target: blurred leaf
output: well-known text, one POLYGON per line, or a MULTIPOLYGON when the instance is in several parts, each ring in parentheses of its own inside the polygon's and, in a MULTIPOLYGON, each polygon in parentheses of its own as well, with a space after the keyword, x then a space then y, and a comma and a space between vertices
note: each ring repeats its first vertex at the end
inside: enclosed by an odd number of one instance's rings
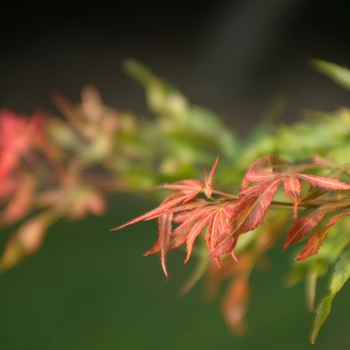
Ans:
POLYGON ((331 308, 331 304, 334 297, 334 295, 331 295, 322 300, 322 301, 319 307, 316 312, 316 319, 314 325, 313 332, 312 330, 311 340, 312 344, 314 344, 318 335, 320 329, 324 323, 330 312, 331 308))
POLYGON ((249 282, 249 275, 243 273, 239 273, 232 281, 222 305, 222 312, 226 322, 233 333, 238 336, 242 336, 246 334, 247 324, 245 317, 248 307, 248 303, 250 291, 249 282))
POLYGON ((324 299, 322 301, 316 313, 316 318, 311 338, 312 343, 315 343, 319 331, 329 314, 331 309, 331 305, 334 298, 337 293, 338 293, 345 283, 350 277, 350 250, 342 254, 338 262, 335 267, 335 271, 334 272, 331 280, 330 285, 331 294, 324 299))
POLYGON ((272 131, 276 124, 275 124, 278 119, 281 115, 287 106, 287 99, 281 96, 278 96, 273 99, 267 107, 261 118, 258 123, 250 133, 248 143, 253 143, 258 140, 265 136, 272 131))
POLYGON ((331 292, 332 294, 336 294, 343 286, 350 276, 350 251, 348 251, 341 255, 341 256, 338 262, 335 267, 335 271, 334 271, 330 285, 331 292))
POLYGON ((150 110, 159 115, 165 117, 178 119, 179 118, 183 118, 188 106, 187 99, 178 91, 169 84, 158 78, 148 69, 139 62, 133 59, 125 60, 124 67, 127 73, 139 82, 145 87, 148 106, 150 110))
POLYGON ((35 253, 39 249, 42 244, 47 228, 52 221, 52 217, 47 211, 39 216, 26 220, 19 228, 16 233, 11 236, 8 240, 3 253, 0 259, 0 273, 2 273, 18 264, 26 257, 35 253))
MULTIPOLYGON (((350 210, 348 208, 342 212, 332 217, 329 221, 326 226, 321 228, 309 238, 305 247, 300 253, 296 260, 300 261, 306 259, 306 258, 316 254, 321 245, 323 241, 326 237, 330 229, 346 216, 350 215, 350 210)), ((320 219, 316 215, 315 219, 316 223, 316 226, 320 219)))
POLYGON ((319 71, 329 77, 338 84, 348 90, 350 90, 350 71, 347 67, 341 66, 338 65, 333 63, 321 60, 316 60, 312 59, 311 62, 314 67, 319 71))
POLYGON ((32 208, 35 191, 37 184, 34 178, 31 174, 27 174, 23 173, 18 179, 14 179, 14 188, 11 188, 12 183, 9 179, 5 179, 2 181, 2 185, 12 190, 11 197, 8 201, 6 208, 0 213, 0 222, 3 224, 12 224, 18 221, 23 218, 30 213, 32 208))
POLYGON ((156 114, 157 118, 154 124, 159 129, 147 129, 151 133, 158 133, 156 138, 154 134, 150 139, 146 131, 145 136, 151 143, 162 144, 155 150, 158 152, 166 149, 165 153, 170 151, 166 148, 170 141, 176 141, 175 135, 180 135, 180 140, 173 145, 172 152, 187 162, 196 160, 205 164, 210 164, 217 155, 223 155, 229 159, 233 160, 239 156, 240 144, 237 137, 226 127, 215 113, 205 108, 190 104, 182 93, 161 79, 155 76, 152 72, 137 61, 129 59, 125 63, 125 68, 128 73, 145 87, 147 102, 150 110, 156 114), (212 149, 213 156, 209 156, 212 149))
POLYGON ((200 250, 196 251, 195 252, 198 260, 194 270, 192 272, 182 287, 180 292, 182 295, 188 293, 196 284, 203 276, 206 273, 209 262, 209 257, 207 253, 207 250, 205 246, 205 242, 204 240, 200 240, 201 244, 200 250))

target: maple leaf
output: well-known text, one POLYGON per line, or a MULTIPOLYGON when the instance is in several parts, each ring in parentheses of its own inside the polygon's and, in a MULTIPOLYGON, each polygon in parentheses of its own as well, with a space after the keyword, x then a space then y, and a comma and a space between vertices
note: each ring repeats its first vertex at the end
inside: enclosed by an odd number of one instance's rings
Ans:
POLYGON ((329 190, 337 190, 335 191, 344 190, 350 190, 350 185, 339 180, 334 178, 325 177, 309 174, 297 174, 296 176, 306 182, 316 187, 317 186, 324 189, 329 190))
MULTIPOLYGON (((167 245, 166 249, 160 234, 158 240, 151 249, 144 254, 145 256, 158 253, 161 254, 164 249, 167 253, 171 250, 179 248, 181 245, 185 243, 187 238, 187 234, 190 230, 194 222, 190 222, 186 227, 182 226, 182 231, 176 230, 178 231, 170 231, 172 232, 166 231, 169 238, 167 241, 167 245)), ((187 210, 190 211, 200 206, 205 205, 206 201, 202 200, 198 200, 195 202, 173 208, 171 214, 164 214, 160 217, 167 216, 171 215, 172 222, 176 223, 183 222, 180 218, 182 214, 186 214, 187 210), (177 212, 176 216, 172 215, 177 212), (179 214, 179 212, 183 212, 179 214)), ((163 231, 161 227, 159 227, 158 233, 162 233, 163 231)), ((158 226, 160 223, 158 220, 158 226)))
POLYGON ((4 109, 0 111, 0 153, 1 157, 0 166, 0 179, 3 179, 11 173, 20 163, 21 156, 27 156, 31 150, 39 144, 42 140, 43 133, 42 132, 43 125, 42 120, 42 113, 38 112, 34 113, 31 119, 26 116, 18 115, 9 110, 4 109))
MULTIPOLYGON (((311 165, 303 165, 293 166, 289 163, 275 156, 268 156, 255 161, 249 168, 242 182, 242 187, 239 192, 240 199, 233 210, 230 222, 231 230, 224 233, 217 237, 214 243, 214 248, 210 254, 210 258, 216 258, 233 251, 240 235, 254 229, 261 224, 280 184, 283 183, 284 187, 284 195, 294 200, 293 209, 293 218, 297 218, 297 207, 301 200, 301 185, 299 180, 303 180, 313 186, 317 186, 327 190, 350 190, 350 185, 333 178, 328 178, 310 174, 300 174, 299 172, 310 167, 311 165), (249 183, 258 183, 250 187, 249 183)), ((287 239, 286 246, 291 241, 298 240, 316 226, 317 223, 321 220, 325 213, 321 211, 306 219, 299 221, 297 225, 292 231, 287 239)))
POLYGON ((211 198, 211 197, 213 190, 212 183, 214 175, 214 173, 218 163, 219 157, 217 157, 213 165, 209 174, 208 176, 206 169, 205 168, 203 169, 204 171, 205 180, 204 185, 204 192, 207 198, 211 198))
POLYGON ((350 185, 333 178, 319 176, 311 174, 303 174, 299 172, 313 166, 309 164, 294 166, 290 163, 275 156, 267 156, 253 163, 244 177, 242 194, 244 195, 244 189, 252 182, 263 182, 272 181, 275 179, 280 179, 284 185, 284 195, 294 200, 293 211, 293 219, 297 219, 297 207, 301 200, 301 185, 299 180, 302 180, 310 184, 311 186, 318 187, 325 190, 350 190, 350 185))
POLYGON ((147 221, 161 217, 163 215, 173 213, 179 211, 188 210, 191 208, 197 207, 197 205, 192 203, 188 206, 184 207, 183 205, 189 202, 195 198, 199 194, 203 191, 203 185, 201 181, 197 180, 182 180, 184 181, 179 181, 171 185, 166 185, 155 187, 158 188, 164 188, 178 191, 178 192, 168 197, 156 208, 152 210, 147 213, 125 223, 110 230, 113 231, 118 230, 141 221, 147 221))
POLYGON ((167 252, 171 249, 175 249, 186 242, 187 254, 184 263, 187 263, 191 256, 194 244, 197 238, 203 231, 206 226, 207 228, 205 239, 210 252, 216 237, 230 230, 229 221, 235 204, 231 202, 227 202, 222 204, 209 204, 204 200, 198 200, 195 208, 189 205, 181 208, 182 209, 187 208, 191 210, 185 210, 179 213, 174 217, 173 222, 180 224, 176 229, 172 231, 169 228, 166 232, 166 244, 162 241, 162 237, 165 241, 164 230, 160 225, 159 232, 159 238, 155 245, 145 255, 160 253, 164 272, 166 272, 166 268, 164 266, 165 257, 163 254, 167 252))
POLYGON ((216 212, 220 210, 217 205, 209 205, 207 201, 197 198, 200 193, 204 193, 207 198, 210 200, 213 192, 212 183, 214 174, 218 161, 218 156, 213 165, 209 174, 204 169, 204 184, 201 180, 192 179, 184 180, 169 184, 156 187, 175 191, 177 191, 168 197, 156 208, 149 212, 111 230, 112 231, 117 230, 138 222, 158 219, 158 239, 155 244, 145 255, 159 253, 161 256, 161 262, 163 270, 168 279, 168 274, 165 261, 168 251, 177 248, 186 242, 187 246, 187 254, 185 262, 190 258, 195 240, 205 227, 211 223, 216 217, 216 212), (173 232, 172 228, 172 222, 180 224, 173 232))
POLYGON ((6 202, 7 202, 6 208, 0 213, 0 222, 3 224, 11 224, 23 218, 29 213, 33 200, 36 183, 34 178, 28 174, 24 173, 16 176, 9 176, 3 180, 0 184, 0 200, 6 202))
POLYGON ((231 231, 231 227, 229 222, 232 217, 236 203, 227 202, 223 205, 219 206, 214 213, 215 214, 208 226, 207 231, 205 237, 206 242, 210 252, 214 251, 214 245, 220 234, 222 235, 226 233, 231 231))
MULTIPOLYGON (((170 237, 166 240, 167 244, 167 245, 161 244, 165 242, 165 237, 160 238, 160 234, 157 241, 151 249, 144 254, 144 256, 146 256, 154 254, 162 254, 162 248, 167 253, 170 251, 178 248, 185 243, 187 238, 186 235, 182 234, 174 234, 173 230, 172 232, 167 231, 166 232, 169 236, 170 237)), ((159 230, 158 231, 158 235, 161 231, 162 233, 165 231, 159 230)), ((172 218, 172 222, 175 222, 174 218, 172 218)), ((174 215, 172 214, 165 214, 168 215, 174 215)), ((159 226, 159 221, 158 224, 159 226)))
POLYGON ((287 238, 283 246, 283 251, 292 243, 297 243, 301 238, 305 236, 314 229, 323 218, 327 212, 322 208, 319 208, 307 216, 299 219, 295 222, 290 232, 288 233, 287 238))
POLYGON ((200 207, 190 212, 182 213, 180 219, 177 218, 178 221, 182 222, 180 226, 178 226, 174 232, 175 236, 177 234, 185 233, 187 237, 186 241, 187 247, 187 255, 185 260, 185 264, 190 258, 195 240, 207 225, 207 231, 205 235, 205 238, 210 252, 213 248, 213 243, 218 236, 230 230, 230 227, 228 223, 232 215, 234 204, 229 202, 222 205, 215 204, 211 205, 207 205, 204 207, 200 207))
POLYGON ((246 321, 245 319, 248 306, 249 292, 248 280, 254 266, 258 263, 264 262, 264 259, 261 259, 266 251, 274 245, 279 237, 275 232, 280 230, 283 220, 280 214, 276 212, 271 212, 273 219, 269 227, 256 233, 255 238, 247 248, 240 251, 239 261, 235 262, 231 259, 222 259, 223 269, 218 269, 213 261, 209 261, 207 272, 206 291, 206 299, 213 301, 217 296, 219 291, 219 286, 224 280, 231 279, 228 289, 223 298, 221 306, 221 311, 229 328, 237 335, 243 335, 246 328, 246 321))
MULTIPOLYGON (((343 208, 349 205, 346 201, 341 203, 327 203, 315 210, 310 214, 297 220, 288 234, 285 242, 283 246, 283 251, 291 244, 297 243, 301 239, 315 229, 318 224, 323 218, 327 214, 339 209, 343 208)), ((322 235, 320 232, 320 239, 322 235)), ((310 249, 312 244, 310 243, 310 249)), ((317 239, 315 237, 313 240, 317 239)))
POLYGON ((160 248, 161 262, 162 267, 165 275, 168 280, 168 273, 166 265, 166 256, 168 249, 172 228, 171 224, 172 222, 173 214, 165 214, 158 218, 158 229, 159 227, 158 236, 159 234, 158 244, 160 248))
POLYGON ((301 199, 301 186, 299 180, 295 175, 290 173, 291 164, 275 156, 267 156, 253 163, 248 170, 243 180, 241 195, 248 191, 246 189, 250 183, 255 182, 266 183, 274 181, 278 182, 278 186, 282 181, 284 184, 284 195, 294 200, 293 212, 295 218, 297 215, 297 206, 301 199))
POLYGON ((246 332, 247 327, 245 317, 248 308, 249 292, 249 274, 239 273, 233 280, 225 297, 221 307, 223 315, 230 329, 238 336, 243 336, 246 332))
MULTIPOLYGON (((190 209, 182 206, 178 208, 179 203, 185 204, 196 198, 199 194, 204 192, 208 199, 212 193, 212 183, 214 172, 218 162, 218 157, 217 157, 211 170, 209 176, 205 172, 205 183, 199 180, 193 179, 182 180, 174 183, 158 186, 156 188, 160 188, 177 191, 177 192, 166 198, 158 207, 151 211, 111 230, 112 231, 118 230, 125 227, 138 222, 151 220, 159 217, 165 214, 173 213, 179 211, 189 210, 190 209)), ((195 205, 192 209, 197 206, 195 205)))
POLYGON ((231 230, 217 237, 214 243, 214 249, 210 254, 210 258, 217 258, 225 254, 232 252, 237 243, 238 237, 242 234, 252 230, 261 224, 277 190, 278 187, 282 180, 278 178, 276 178, 269 181, 264 182, 251 188, 246 189, 240 193, 241 198, 235 206, 232 212, 230 223, 231 230))
POLYGON ((347 209, 331 218, 326 226, 320 229, 309 238, 304 249, 302 250, 296 260, 299 261, 303 260, 313 255, 317 254, 318 251, 323 241, 326 237, 330 229, 346 216, 350 215, 350 209, 347 209))
MULTIPOLYGON (((260 158, 252 163, 249 167, 246 173, 248 174, 252 172, 255 172, 260 171, 263 169, 270 169, 275 172, 279 172, 280 167, 282 167, 290 163, 286 161, 285 161, 278 157, 274 155, 267 155, 267 156, 260 158)), ((245 187, 245 180, 243 180, 243 187, 245 187)))
POLYGON ((53 218, 49 212, 45 212, 40 215, 27 220, 18 228, 17 232, 8 239, 3 253, 0 258, 0 274, 11 268, 28 256, 34 254, 41 246, 48 227, 52 223, 53 218))
POLYGON ((73 185, 58 187, 59 188, 48 189, 37 195, 36 200, 36 204, 40 207, 48 207, 57 216, 66 216, 75 219, 80 219, 84 217, 89 213, 96 215, 101 215, 105 212, 106 208, 105 200, 102 195, 93 189, 87 186, 82 186, 73 184, 73 185))

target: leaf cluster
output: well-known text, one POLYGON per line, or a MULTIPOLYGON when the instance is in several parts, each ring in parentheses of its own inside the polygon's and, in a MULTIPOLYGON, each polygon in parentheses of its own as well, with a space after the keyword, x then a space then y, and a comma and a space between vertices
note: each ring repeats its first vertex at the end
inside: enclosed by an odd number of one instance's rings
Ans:
MULTIPOLYGON (((238 313, 242 308, 242 303, 247 304, 249 274, 262 255, 285 234, 284 250, 290 245, 306 240, 302 249, 297 253, 296 262, 288 279, 290 286, 302 279, 310 280, 307 293, 308 305, 312 308, 317 278, 323 275, 332 265, 337 264, 330 286, 332 293, 321 304, 316 313, 316 319, 312 336, 313 343, 330 309, 331 301, 341 287, 334 288, 334 279, 338 280, 341 273, 344 277, 341 286, 348 280, 347 265, 343 261, 350 238, 347 228, 350 200, 348 145, 350 134, 350 111, 345 107, 332 113, 308 112, 306 120, 290 126, 274 127, 270 121, 274 119, 270 114, 253 130, 247 142, 241 141, 232 133, 231 138, 235 153, 221 152, 222 157, 217 176, 215 190, 212 183, 217 163, 217 158, 208 176, 204 170, 204 182, 194 178, 178 181, 169 185, 157 186, 176 192, 165 198, 156 209, 116 228, 116 230, 140 221, 158 219, 158 241, 145 255, 160 254, 162 267, 167 277, 166 256, 170 251, 185 244, 187 252, 185 262, 190 258, 196 240, 201 242, 195 252, 199 260, 198 266, 184 288, 187 292, 208 269, 212 280, 229 278, 233 281, 229 292, 224 301, 223 312, 230 328, 239 335, 244 330, 244 312, 238 313), (213 259, 220 268, 213 274, 211 264, 213 259), (229 316, 235 313, 241 316, 232 320, 229 316), (276 217, 271 212, 284 212, 276 217), (229 273, 219 272, 226 269, 229 273), (287 209, 291 212, 285 215, 287 209)), ((345 85, 350 86, 347 70, 326 62, 315 61, 315 67, 345 85)), ((147 88, 149 102, 155 112, 159 112, 167 103, 153 106, 157 89, 145 78, 140 80, 147 88)))
MULTIPOLYGON (((83 89, 80 103, 74 104, 60 93, 53 94, 52 99, 63 116, 57 117, 42 111, 35 111, 32 116, 20 115, 6 109, 0 111, 0 222, 3 226, 16 225, 14 234, 10 236, 0 260, 0 271, 5 271, 39 249, 49 226, 59 219, 82 219, 88 214, 102 215, 106 208, 106 196, 124 192, 150 197, 160 204, 151 211, 115 228, 116 230, 138 222, 155 219, 158 223, 158 240, 145 255, 159 254, 163 271, 168 279, 166 259, 168 253, 183 246, 186 250, 185 263, 194 255, 198 260, 197 266, 183 288, 183 292, 189 291, 202 276, 206 274, 208 299, 215 297, 222 281, 229 279, 230 283, 222 305, 222 311, 229 328, 237 334, 242 335, 246 328, 245 316, 249 297, 249 277, 253 269, 263 261, 266 252, 283 239, 282 250, 300 242, 288 280, 289 286, 305 279, 308 285, 307 296, 309 307, 313 306, 317 279, 334 267, 330 283, 330 295, 322 300, 317 312, 312 338, 313 343, 330 310, 332 301, 349 277, 349 266, 350 162, 349 158, 350 124, 350 110, 344 107, 332 112, 308 111, 304 120, 294 124, 276 126, 274 122, 285 106, 285 100, 276 100, 265 113, 261 121, 246 139, 242 139, 225 125, 215 113, 189 102, 183 94, 135 60, 127 60, 124 66, 126 72, 144 87, 148 106, 151 113, 150 117, 142 117, 106 106, 96 88, 89 86, 83 89), (152 187, 159 189, 150 193, 152 187)), ((314 67, 346 88, 350 88, 350 73, 346 68, 322 61, 313 61, 314 67)))

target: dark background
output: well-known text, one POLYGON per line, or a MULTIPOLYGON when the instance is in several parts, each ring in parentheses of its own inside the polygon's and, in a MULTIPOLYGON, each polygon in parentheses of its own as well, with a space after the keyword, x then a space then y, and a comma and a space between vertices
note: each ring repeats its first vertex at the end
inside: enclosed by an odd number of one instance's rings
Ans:
MULTIPOLYGON (((39 106, 55 112, 49 98, 50 91, 59 90, 76 103, 81 89, 85 84, 94 84, 99 88, 106 103, 118 108, 147 113, 142 89, 122 72, 121 63, 125 57, 137 58, 180 89, 194 102, 211 108, 223 116, 243 137, 254 124, 273 97, 282 94, 288 98, 289 104, 281 119, 289 123, 302 117, 302 109, 332 110, 341 105, 349 105, 348 94, 324 77, 313 71, 307 62, 310 57, 327 60, 350 67, 349 25, 350 3, 343 1, 284 0, 196 1, 161 2, 153 0, 145 2, 118 2, 90 7, 85 2, 53 3, 47 7, 38 1, 2 3, 0 14, 0 106, 30 114, 39 106)), ((219 314, 219 304, 204 305, 201 300, 201 284, 185 297, 179 298, 177 292, 193 265, 182 267, 182 253, 172 253, 169 258, 170 281, 166 284, 157 257, 142 258, 142 254, 151 247, 156 236, 153 222, 109 234, 109 229, 149 209, 152 204, 121 196, 111 201, 109 215, 76 223, 60 222, 51 229, 43 249, 25 263, 3 275, 0 282, 0 349, 256 349, 310 349, 309 338, 313 316, 304 309, 303 284, 286 291, 282 286, 282 279, 290 260, 278 247, 270 254, 273 261, 269 274, 254 273, 252 278, 253 288, 249 317, 249 330, 246 338, 236 339, 228 332, 219 314)), ((347 332, 350 326, 349 307, 346 285, 334 302, 333 309, 313 349, 345 349, 349 347, 347 332)), ((9 234, 5 230, 2 240, 9 234)))
POLYGON ((1 43, 0 88, 0 105, 11 107, 18 111, 31 113, 38 106, 53 109, 48 93, 58 89, 73 100, 78 102, 80 89, 87 83, 95 84, 101 91, 107 103, 115 107, 146 113, 142 90, 122 72, 121 63, 127 57, 137 58, 178 87, 195 103, 209 107, 223 116, 242 133, 251 128, 273 96, 283 94, 289 99, 289 105, 281 120, 291 121, 301 117, 300 109, 332 109, 347 102, 347 94, 328 80, 312 70, 308 62, 309 57, 332 61, 342 65, 350 66, 349 28, 348 21, 350 5, 347 1, 283 0, 198 1, 194 0, 171 2, 145 1, 116 2, 109 6, 103 1, 100 6, 91 7, 84 2, 54 3, 49 6, 42 6, 39 1, 3 3, 0 13, 1 43))

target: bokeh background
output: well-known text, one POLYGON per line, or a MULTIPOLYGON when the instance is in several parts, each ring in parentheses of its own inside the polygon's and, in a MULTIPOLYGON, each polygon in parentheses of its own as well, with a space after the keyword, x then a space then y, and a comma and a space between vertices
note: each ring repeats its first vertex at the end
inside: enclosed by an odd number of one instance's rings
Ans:
MULTIPOLYGON (((148 114, 141 88, 123 73, 121 66, 124 57, 136 57, 183 91, 193 102, 213 109, 244 137, 275 96, 285 95, 289 103, 281 118, 281 122, 289 123, 301 118, 303 109, 333 110, 340 105, 349 105, 349 94, 312 70, 307 60, 312 57, 350 66, 350 34, 349 27, 350 3, 343 0, 324 1, 308 0, 238 0, 162 2, 151 0, 146 2, 129 1, 90 7, 84 2, 75 1, 46 4, 39 1, 1 3, 0 14, 0 107, 11 107, 15 112, 31 114, 38 106, 57 113, 48 96, 55 90, 61 91, 74 102, 78 102, 81 88, 87 84, 97 85, 107 105, 141 114, 148 114)), ((254 349, 348 349, 350 320, 349 286, 345 286, 334 301, 332 313, 322 330, 316 345, 308 344, 313 315, 305 310, 303 284, 290 289, 283 289, 283 278, 290 262, 287 253, 282 254, 279 247, 270 253, 271 265, 268 273, 255 272, 252 277, 252 298, 248 314, 249 328, 246 338, 235 338, 228 331, 220 315, 219 302, 209 305, 202 303, 202 282, 184 297, 179 297, 178 290, 193 266, 193 261, 183 267, 183 255, 180 251, 169 256, 170 281, 166 282, 156 257, 143 258, 142 254, 150 248, 156 238, 155 224, 146 223, 111 234, 109 229, 151 208, 154 203, 123 195, 111 199, 109 213, 102 218, 91 218, 83 222, 59 222, 51 229, 43 249, 25 263, 0 277, 0 350, 75 349, 254 349)), ((320 296, 326 293, 326 277, 321 283, 320 296)), ((0 238, 4 243, 9 232, 5 230, 0 238)))

